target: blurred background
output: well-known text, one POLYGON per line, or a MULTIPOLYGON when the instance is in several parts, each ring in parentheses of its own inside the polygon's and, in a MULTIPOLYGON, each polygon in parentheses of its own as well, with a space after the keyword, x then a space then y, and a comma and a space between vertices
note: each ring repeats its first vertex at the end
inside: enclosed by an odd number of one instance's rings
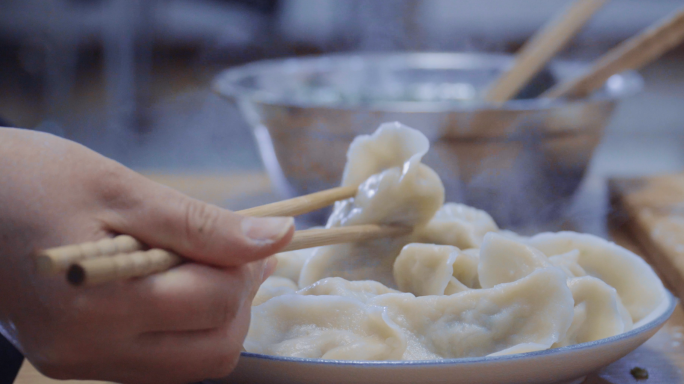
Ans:
MULTIPOLYGON (((563 0, 197 0, 4 0, 0 1, 0 116, 14 126, 44 131, 72 139, 138 170, 209 172, 237 172, 263 169, 250 128, 237 109, 211 92, 210 83, 217 73, 225 68, 260 59, 348 51, 411 51, 516 52, 523 42, 569 2, 563 0)), ((587 183, 612 175, 637 175, 684 170, 684 49, 680 47, 644 70, 645 91, 621 103, 590 166, 587 183)), ((614 0, 604 6, 558 58, 589 61, 684 4, 673 0, 614 0)))

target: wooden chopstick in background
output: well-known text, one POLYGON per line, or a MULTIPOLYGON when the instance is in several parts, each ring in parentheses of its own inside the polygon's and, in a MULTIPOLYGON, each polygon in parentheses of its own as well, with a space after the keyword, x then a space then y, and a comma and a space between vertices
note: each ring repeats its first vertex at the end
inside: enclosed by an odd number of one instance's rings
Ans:
POLYGON ((576 79, 557 85, 546 92, 540 97, 553 98, 581 98, 587 96, 604 85, 611 76, 630 69, 639 69, 657 59, 668 51, 681 43, 684 38, 684 7, 675 13, 664 18, 635 36, 623 42, 599 58, 587 73, 576 79))
POLYGON ((543 69, 546 63, 575 36, 591 17, 605 4, 608 0, 577 0, 560 13, 527 41, 516 56, 513 66, 499 77, 485 94, 485 101, 495 103, 503 103, 513 98, 539 71, 543 69))

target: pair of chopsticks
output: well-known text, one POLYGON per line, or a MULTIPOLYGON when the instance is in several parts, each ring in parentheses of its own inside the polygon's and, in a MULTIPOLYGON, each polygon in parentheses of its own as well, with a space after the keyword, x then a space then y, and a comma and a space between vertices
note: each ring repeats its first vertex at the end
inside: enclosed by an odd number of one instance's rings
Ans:
MULTIPOLYGON (((654 24, 635 36, 623 42, 599 58, 587 73, 574 80, 556 85, 540 96, 547 99, 566 98, 574 99, 585 97, 602 87, 611 76, 627 70, 637 70, 657 59, 684 40, 684 8, 654 24)), ((497 103, 506 102, 516 95, 523 87, 581 28, 608 0, 577 0, 544 27, 523 46, 512 67, 501 75, 487 91, 484 98, 486 102, 497 103)))
MULTIPOLYGON (((183 257, 170 251, 156 248, 149 249, 142 243, 129 235, 122 235, 93 242, 63 246, 36 252, 36 263, 39 273, 47 275, 66 273, 67 281, 73 285, 95 285, 107 282, 145 276, 167 270, 183 262, 183 257)), ((291 242, 281 252, 315 247, 320 246, 407 235, 413 230, 409 227, 387 226, 369 224, 325 229, 313 229, 296 231, 291 242)), ((356 194, 357 187, 340 187, 236 212, 242 215, 259 217, 272 216, 295 216, 328 206, 336 201, 352 197, 356 194)))

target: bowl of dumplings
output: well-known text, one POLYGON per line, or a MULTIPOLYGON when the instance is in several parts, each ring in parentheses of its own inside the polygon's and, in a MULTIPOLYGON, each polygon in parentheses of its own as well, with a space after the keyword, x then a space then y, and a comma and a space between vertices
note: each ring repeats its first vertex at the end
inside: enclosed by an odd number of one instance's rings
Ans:
POLYGON ((326 223, 327 228, 364 224, 403 225, 413 227, 413 233, 402 237, 320 247, 277 254, 278 264, 274 274, 263 283, 253 301, 250 326, 236 371, 223 382, 353 383, 522 383, 581 382, 582 377, 621 358, 651 337, 671 315, 677 302, 665 288, 653 269, 638 255, 598 236, 571 232, 545 232, 528 237, 503 229, 483 210, 445 200, 445 187, 438 173, 422 161, 431 147, 424 133, 396 122, 381 125, 373 134, 356 136, 348 149, 341 185, 358 185, 356 196, 336 203, 326 223))
MULTIPOLYGON (((400 121, 421 131, 428 139, 433 147, 423 160, 440 175, 445 186, 447 201, 457 201, 486 211, 503 226, 549 228, 563 219, 618 101, 642 89, 642 79, 634 72, 626 72, 612 77, 600 91, 585 99, 570 101, 549 101, 536 97, 555 84, 578 76, 588 68, 584 63, 554 61, 512 100, 501 105, 488 104, 481 100, 483 93, 512 62, 513 56, 475 53, 394 53, 372 54, 350 53, 261 61, 225 70, 214 82, 214 91, 233 100, 253 129, 262 159, 273 182, 285 198, 327 189, 337 184, 342 176, 347 148, 356 135, 372 133, 380 124, 389 121, 400 121)), ((310 217, 313 224, 325 223, 329 210, 310 217)))

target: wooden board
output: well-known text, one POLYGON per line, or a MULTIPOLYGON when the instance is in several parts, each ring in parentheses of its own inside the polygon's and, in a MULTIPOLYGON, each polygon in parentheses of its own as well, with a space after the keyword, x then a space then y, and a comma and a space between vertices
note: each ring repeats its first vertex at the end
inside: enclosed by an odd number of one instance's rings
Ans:
POLYGON ((635 238, 648 256, 649 260, 662 275, 665 281, 678 297, 684 297, 684 174, 678 174, 635 179, 619 179, 611 180, 609 184, 612 204, 615 212, 614 220, 624 223, 628 233, 635 238))
MULTIPOLYGON (((684 176, 625 181, 612 181, 614 206, 619 210, 612 217, 610 234, 614 241, 642 256, 652 265, 674 292, 679 293, 683 275, 672 272, 677 260, 672 252, 678 249, 676 243, 662 243, 662 238, 669 239, 679 233, 679 240, 684 242, 684 226, 680 233, 677 225, 662 224, 656 228, 664 228, 654 236, 648 236, 663 218, 659 216, 667 212, 662 207, 676 207, 680 200, 684 200, 684 176), (654 201, 658 203, 646 213, 634 216, 654 201), (629 217, 641 217, 638 226, 629 217), (633 208, 622 210, 624 201, 633 208), (642 242, 647 245, 648 250, 642 247, 642 242)), ((684 310, 678 305, 673 316, 659 332, 643 345, 628 355, 598 372, 588 376, 584 384, 612 384, 635 383, 660 384, 684 384, 684 310), (645 368, 649 374, 649 379, 636 381, 629 372, 635 367, 645 368)), ((152 174, 151 178, 196 197, 217 204, 239 198, 232 192, 269 195, 270 186, 262 174, 232 176, 228 175, 189 176, 152 174), (256 181, 257 185, 234 187, 249 181, 256 181)), ((16 381, 17 384, 49 384, 66 383, 47 378, 39 373, 29 363, 25 362, 16 381)), ((97 382, 89 381, 80 383, 93 384, 97 382)), ((684 270, 684 260, 679 262, 684 270)))

